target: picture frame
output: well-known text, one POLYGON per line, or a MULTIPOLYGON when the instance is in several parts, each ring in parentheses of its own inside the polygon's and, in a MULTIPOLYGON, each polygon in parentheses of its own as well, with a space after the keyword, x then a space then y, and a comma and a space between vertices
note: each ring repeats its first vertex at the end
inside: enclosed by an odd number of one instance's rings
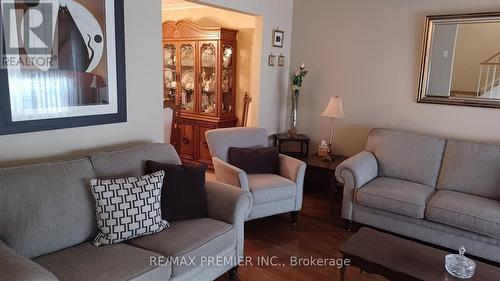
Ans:
POLYGON ((268 57, 268 66, 275 66, 275 60, 276 56, 275 55, 271 53, 268 57))
POLYGON ((285 64, 285 56, 282 54, 281 53, 278 57, 278 66, 284 66, 285 64))
MULTIPOLYGON (((53 36, 44 36, 45 50, 29 49, 29 44, 19 45, 9 41, 6 32, 0 34, 4 42, 0 54, 2 61, 33 60, 46 59, 44 64, 26 66, 28 65, 0 64, 0 135, 17 134, 21 133, 127 122, 126 93, 125 45, 124 36, 124 3, 120 0, 75 0, 66 6, 56 5, 50 0, 40 0, 38 5, 24 7, 23 14, 30 14, 30 9, 60 9, 67 9, 72 16, 65 18, 43 19, 40 31, 53 36), (58 26, 64 26, 68 30, 58 32, 58 36, 51 30, 55 20, 58 26), (78 31, 81 37, 73 37, 78 31), (68 18, 71 24, 64 22, 68 18)), ((14 16, 0 20, 0 30, 9 30, 13 25, 23 21, 14 16)), ((2 0, 0 7, 2 17, 10 14, 6 11, 15 7, 14 0, 2 0)), ((32 40, 29 34, 23 41, 32 40)))
POLYGON ((279 29, 274 29, 273 32, 272 37, 273 47, 276 47, 283 48, 284 44, 284 31, 280 31, 279 29))

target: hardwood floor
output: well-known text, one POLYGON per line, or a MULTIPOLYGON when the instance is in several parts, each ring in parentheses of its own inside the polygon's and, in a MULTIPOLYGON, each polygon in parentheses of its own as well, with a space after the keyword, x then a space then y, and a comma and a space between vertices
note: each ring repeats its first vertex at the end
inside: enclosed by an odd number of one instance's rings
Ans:
MULTIPOLYGON (((241 266, 238 271, 238 280, 242 281, 269 280, 300 281, 321 280, 331 280, 336 281, 340 280, 340 270, 334 266, 292 266, 290 261, 291 257, 306 258, 341 258, 341 254, 337 250, 340 244, 346 240, 351 234, 343 229, 343 221, 340 217, 340 194, 336 195, 337 199, 335 203, 335 212, 332 216, 330 209, 330 200, 328 194, 316 193, 305 193, 304 198, 303 208, 300 214, 298 225, 294 226, 290 225, 290 214, 285 214, 248 222, 245 225, 245 255, 251 258, 252 264, 241 266), (258 264, 259 257, 267 257, 279 266, 266 265, 262 263, 258 264)), ((346 280, 352 281, 356 280, 377 281, 386 279, 378 276, 362 274, 355 267, 347 269, 346 280)), ((226 274, 216 280, 225 281, 230 278, 226 274)))

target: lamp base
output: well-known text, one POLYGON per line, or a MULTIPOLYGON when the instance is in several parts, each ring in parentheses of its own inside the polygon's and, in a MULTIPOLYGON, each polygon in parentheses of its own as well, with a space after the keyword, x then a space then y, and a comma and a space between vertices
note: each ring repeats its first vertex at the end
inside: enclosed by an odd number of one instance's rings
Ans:
POLYGON ((329 152, 328 154, 321 159, 325 162, 331 162, 329 163, 333 162, 333 158, 330 154, 329 152))
POLYGON ((323 157, 323 159, 322 160, 326 162, 331 162, 329 163, 333 162, 334 158, 333 160, 332 147, 332 143, 330 142, 328 146, 328 148, 327 155, 323 157))

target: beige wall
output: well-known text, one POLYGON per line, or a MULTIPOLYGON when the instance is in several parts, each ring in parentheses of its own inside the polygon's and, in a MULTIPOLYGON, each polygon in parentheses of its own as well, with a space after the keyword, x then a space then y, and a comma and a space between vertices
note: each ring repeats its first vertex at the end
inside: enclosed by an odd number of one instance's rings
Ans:
POLYGON ((227 9, 250 14, 258 17, 256 23, 256 30, 262 30, 261 42, 254 42, 259 48, 260 52, 255 54, 256 60, 253 61, 251 67, 260 75, 257 79, 258 88, 258 92, 252 94, 254 101, 252 105, 252 124, 266 128, 269 134, 286 130, 285 116, 286 112, 289 72, 289 65, 291 40, 293 0, 193 0, 192 2, 197 2, 217 7, 222 7, 227 9), (285 67, 267 67, 267 61, 268 55, 272 52, 276 54, 282 53, 286 56, 285 67), (276 28, 285 31, 284 42, 284 48, 278 48, 272 47, 272 30, 276 28))
POLYGON ((114 124, 30 133, 4 136, 0 136, 0 166, 22 163, 31 161, 30 159, 47 157, 54 158, 72 157, 78 155, 84 155, 93 148, 133 142, 148 141, 163 141, 162 100, 162 68, 161 59, 162 55, 161 42, 161 7, 160 0, 149 0, 146 6, 143 1, 125 0, 125 28, 127 76, 127 101, 128 119, 127 123, 114 124))
POLYGON ((310 74, 306 79, 299 103, 299 131, 309 134, 314 141, 313 151, 317 149, 316 144, 323 138, 328 138, 329 120, 320 116, 331 95, 339 95, 343 97, 347 117, 338 122, 336 134, 337 138, 334 148, 337 153, 351 156, 363 149, 369 130, 375 127, 397 128, 457 138, 500 143, 500 110, 466 107, 425 104, 416 104, 416 96, 423 25, 426 15, 434 14, 491 11, 500 11, 500 2, 496 0, 377 0, 294 0, 293 40, 292 55, 294 64, 304 61, 309 66, 310 74))
POLYGON ((479 78, 480 63, 485 61, 500 51, 500 23, 483 23, 479 24, 465 24, 459 25, 458 29, 453 68, 452 90, 457 91, 469 91, 476 92, 479 78))
MULTIPOLYGON (((172 20, 177 21, 182 19, 189 20, 203 27, 216 27, 220 26, 239 30, 237 37, 238 41, 237 50, 237 77, 236 100, 236 109, 235 113, 240 121, 242 117, 243 99, 245 92, 247 92, 251 95, 258 92, 258 85, 259 73, 252 69, 252 60, 254 60, 255 53, 258 53, 260 46, 253 43, 260 40, 261 36, 261 31, 255 31, 257 17, 249 15, 206 6, 196 7, 197 8, 177 9, 172 10, 163 8, 162 15, 163 21, 172 20)), ((248 125, 258 125, 252 122, 251 113, 254 104, 251 104, 248 125)))

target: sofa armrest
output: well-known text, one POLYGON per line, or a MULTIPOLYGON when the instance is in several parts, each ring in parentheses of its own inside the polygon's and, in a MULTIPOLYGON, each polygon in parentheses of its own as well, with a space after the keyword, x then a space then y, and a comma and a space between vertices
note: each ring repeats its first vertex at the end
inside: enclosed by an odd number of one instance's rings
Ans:
POLYGON ((336 177, 339 182, 344 184, 343 200, 342 207, 342 217, 349 220, 352 220, 352 210, 355 198, 356 190, 377 177, 378 175, 378 164, 376 158, 371 152, 363 151, 341 163, 337 168, 335 172, 336 177))
POLYGON ((9 247, 0 240, 0 280, 19 281, 58 281, 57 277, 53 274, 44 268, 27 258, 17 253, 9 247))
POLYGON ((244 223, 251 210, 252 202, 252 195, 247 191, 245 191, 240 188, 219 182, 207 180, 205 186, 207 196, 207 209, 209 217, 215 219, 231 224, 236 228, 237 240, 237 256, 243 256, 244 232, 244 223))
POLYGON ((240 187, 245 191, 249 191, 249 187, 248 180, 246 172, 224 161, 217 157, 212 157, 216 177, 219 182, 225 183, 233 186, 240 187))
POLYGON ((377 177, 378 175, 378 165, 377 161, 375 157, 372 153, 367 151, 363 151, 341 163, 336 169, 335 173, 337 180, 341 183, 346 184, 346 177, 351 176, 354 180, 354 188, 358 188, 377 177))
POLYGON ((281 154, 279 155, 280 169, 280 175, 296 183, 297 190, 295 200, 296 200, 295 205, 295 211, 300 210, 302 206, 303 194, 303 184, 305 175, 306 167, 307 167, 306 163, 302 161, 292 157, 285 155, 281 154))

